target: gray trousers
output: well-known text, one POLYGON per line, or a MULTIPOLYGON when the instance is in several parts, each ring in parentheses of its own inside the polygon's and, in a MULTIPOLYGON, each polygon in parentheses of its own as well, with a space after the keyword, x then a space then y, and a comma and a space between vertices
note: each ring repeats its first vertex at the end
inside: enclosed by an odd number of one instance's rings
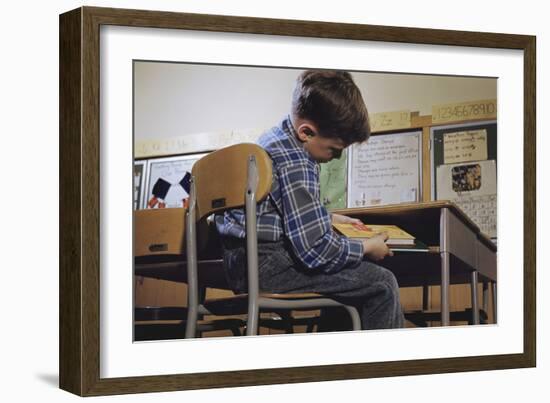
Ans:
MULTIPOLYGON (((356 307, 361 315, 362 329, 382 329, 403 327, 404 320, 399 298, 399 288, 394 275, 389 270, 368 261, 364 261, 355 266, 345 268, 340 272, 328 274, 315 270, 304 268, 292 257, 285 247, 284 242, 258 243, 260 290, 264 292, 281 293, 305 293, 310 292, 328 295, 337 300, 356 307)), ((223 243, 224 249, 224 263, 227 281, 236 293, 246 292, 246 255, 243 243, 226 238, 223 243)), ((342 319, 347 319, 349 315, 343 310, 339 312, 327 310, 322 322, 323 330, 342 330, 343 324, 342 319)))

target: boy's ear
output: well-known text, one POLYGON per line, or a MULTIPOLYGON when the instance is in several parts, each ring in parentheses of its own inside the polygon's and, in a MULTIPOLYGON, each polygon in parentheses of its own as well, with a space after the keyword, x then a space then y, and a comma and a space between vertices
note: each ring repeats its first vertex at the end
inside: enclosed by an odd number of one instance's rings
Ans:
POLYGON ((308 140, 316 135, 316 129, 311 125, 307 123, 304 123, 299 126, 297 130, 297 134, 301 142, 307 142, 308 140))

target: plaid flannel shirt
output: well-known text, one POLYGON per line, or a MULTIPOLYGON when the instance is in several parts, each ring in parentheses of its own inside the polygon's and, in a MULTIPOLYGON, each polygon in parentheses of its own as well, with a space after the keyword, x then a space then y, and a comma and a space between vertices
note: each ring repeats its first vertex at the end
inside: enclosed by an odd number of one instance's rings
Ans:
MULTIPOLYGON (((355 265, 361 261, 363 256, 363 247, 360 241, 349 239, 333 232, 330 215, 320 201, 320 190, 319 183, 320 165, 312 159, 297 138, 288 116, 277 126, 264 133, 257 142, 267 151, 273 162, 273 184, 269 196, 257 205, 257 229, 259 241, 272 242, 285 238, 291 247, 293 253, 306 268, 320 270, 327 273, 339 271, 346 267, 355 265)), ((245 215, 243 209, 233 209, 215 219, 219 234, 245 239, 245 215)))

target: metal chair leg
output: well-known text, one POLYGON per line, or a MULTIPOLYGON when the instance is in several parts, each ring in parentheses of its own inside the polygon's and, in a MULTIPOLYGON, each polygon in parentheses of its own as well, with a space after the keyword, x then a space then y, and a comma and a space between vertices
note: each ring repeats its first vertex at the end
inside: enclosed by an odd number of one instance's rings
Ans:
POLYGON ((359 314, 356 308, 351 306, 345 305, 344 307, 348 312, 351 318, 352 322, 352 326, 353 330, 361 330, 361 322, 359 314))
POLYGON ((492 286, 493 306, 493 321, 496 325, 497 321, 497 286, 496 282, 491 282, 492 286))
POLYGON ((423 311, 427 311, 429 308, 429 286, 427 285, 423 285, 422 290, 422 309, 423 311))
POLYGON ((478 325, 480 322, 479 311, 477 290, 478 280, 478 272, 475 270, 471 272, 471 293, 472 315, 472 321, 474 325, 478 325))
POLYGON ((247 319, 246 334, 247 336, 254 335, 258 335, 259 313, 259 305, 257 299, 253 298, 250 294, 249 296, 248 315, 247 319))
POLYGON ((186 239, 187 261, 188 293, 188 311, 185 338, 196 338, 196 328, 198 317, 198 302, 199 298, 197 265, 196 242, 196 198, 194 178, 192 177, 189 201, 189 207, 186 219, 186 239))

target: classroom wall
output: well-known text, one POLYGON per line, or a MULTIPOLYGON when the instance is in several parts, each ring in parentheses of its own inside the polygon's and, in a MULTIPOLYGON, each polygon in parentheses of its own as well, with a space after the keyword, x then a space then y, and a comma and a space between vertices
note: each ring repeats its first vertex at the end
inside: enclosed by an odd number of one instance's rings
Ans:
MULTIPOLYGON (((135 81, 135 140, 162 139, 190 134, 255 129, 261 131, 274 125, 288 112, 294 81, 300 70, 227 66, 195 65, 170 63, 137 62, 134 67, 135 81)), ((497 98, 497 79, 473 78, 354 72, 353 76, 362 93, 370 113, 400 110, 419 111, 421 115, 430 115, 434 104, 497 98)))

